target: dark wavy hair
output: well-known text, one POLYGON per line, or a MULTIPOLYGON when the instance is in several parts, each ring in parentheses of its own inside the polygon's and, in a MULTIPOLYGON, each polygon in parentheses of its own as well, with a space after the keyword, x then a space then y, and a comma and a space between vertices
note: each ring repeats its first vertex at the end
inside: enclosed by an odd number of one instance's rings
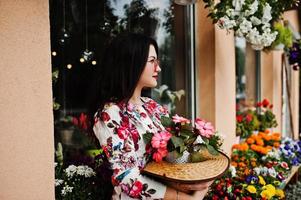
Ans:
POLYGON ((158 56, 158 46, 155 40, 145 35, 134 33, 126 33, 115 37, 109 44, 107 48, 105 49, 103 59, 100 66, 96 71, 94 84, 90 92, 91 98, 89 102, 89 113, 91 117, 98 109, 102 110, 105 103, 110 102, 128 101, 133 94, 148 59, 149 49, 150 45, 153 45, 158 56))

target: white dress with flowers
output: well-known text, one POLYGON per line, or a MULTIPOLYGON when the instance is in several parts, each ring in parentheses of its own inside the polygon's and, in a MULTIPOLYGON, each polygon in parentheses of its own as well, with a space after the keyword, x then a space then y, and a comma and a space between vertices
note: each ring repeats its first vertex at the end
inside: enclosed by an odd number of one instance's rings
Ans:
POLYGON ((122 102, 118 104, 113 103, 109 103, 104 106, 103 110, 96 113, 95 118, 95 124, 93 128, 94 132, 100 143, 111 165, 113 172, 112 179, 112 183, 114 187, 114 191, 112 199, 163 199, 166 191, 166 186, 159 182, 152 180, 152 179, 141 174, 140 170, 144 168, 150 156, 148 152, 149 146, 144 143, 143 134, 147 132, 155 133, 165 130, 160 121, 161 115, 168 115, 167 110, 151 99, 150 98, 142 97, 143 106, 138 106, 122 102))

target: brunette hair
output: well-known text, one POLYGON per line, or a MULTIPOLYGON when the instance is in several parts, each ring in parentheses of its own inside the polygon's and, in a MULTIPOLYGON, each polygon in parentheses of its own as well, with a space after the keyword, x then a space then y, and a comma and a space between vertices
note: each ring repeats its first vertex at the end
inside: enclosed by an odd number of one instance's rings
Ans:
POLYGON ((153 45, 158 56, 158 46, 155 40, 145 35, 134 33, 125 33, 127 34, 118 35, 113 39, 105 50, 102 62, 95 74, 95 81, 90 94, 92 98, 89 102, 89 112, 91 117, 98 109, 102 110, 105 103, 110 102, 115 102, 117 103, 124 100, 128 101, 133 94, 148 59, 149 49, 150 45, 153 45))

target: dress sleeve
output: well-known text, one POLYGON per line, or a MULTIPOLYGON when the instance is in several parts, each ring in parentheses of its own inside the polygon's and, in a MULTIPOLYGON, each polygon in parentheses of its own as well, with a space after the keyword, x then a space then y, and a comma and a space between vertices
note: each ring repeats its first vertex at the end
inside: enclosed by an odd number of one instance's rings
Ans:
POLYGON ((135 199, 163 199, 166 191, 166 186, 160 183, 140 174, 140 168, 141 164, 136 153, 134 143, 132 139, 129 126, 123 118, 119 111, 120 111, 119 107, 114 105, 109 108, 104 110, 95 117, 95 124, 93 128, 95 134, 99 141, 101 146, 107 157, 113 171, 112 182, 116 193, 119 197, 121 199, 126 196, 135 199))

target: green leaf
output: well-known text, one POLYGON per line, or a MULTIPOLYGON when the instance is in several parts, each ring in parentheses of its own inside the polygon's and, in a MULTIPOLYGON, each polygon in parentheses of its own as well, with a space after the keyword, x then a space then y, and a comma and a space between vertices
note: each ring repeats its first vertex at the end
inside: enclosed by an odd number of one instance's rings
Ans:
POLYGON ((210 145, 207 145, 208 152, 211 154, 216 156, 220 154, 219 153, 218 151, 214 149, 215 148, 210 145))
POLYGON ((207 159, 202 156, 201 153, 197 152, 193 152, 192 154, 191 152, 191 162, 201 162, 207 160, 207 159))
POLYGON ((187 149, 185 145, 181 145, 179 149, 180 149, 180 152, 181 154, 187 149))
POLYGON ((171 118, 164 116, 161 117, 161 122, 164 127, 169 127, 173 125, 173 122, 171 118))
POLYGON ((182 146, 184 146, 184 140, 181 138, 174 136, 171 137, 172 144, 173 144, 175 148, 182 146))
POLYGON ((202 137, 203 141, 207 144, 209 144, 209 139, 204 137, 202 137))
POLYGON ((194 133, 190 132, 192 131, 186 130, 181 130, 180 133, 180 135, 186 137, 184 138, 189 138, 194 136, 194 133))
POLYGON ((150 143, 153 136, 153 133, 147 132, 144 134, 143 135, 143 139, 145 143, 145 144, 149 144, 150 143))

